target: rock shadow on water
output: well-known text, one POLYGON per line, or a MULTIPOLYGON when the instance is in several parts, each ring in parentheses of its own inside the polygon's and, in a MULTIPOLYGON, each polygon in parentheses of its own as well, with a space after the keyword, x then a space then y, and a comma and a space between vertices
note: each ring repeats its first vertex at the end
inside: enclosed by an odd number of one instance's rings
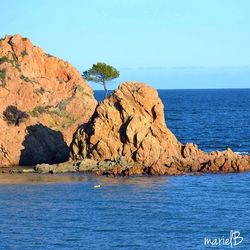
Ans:
POLYGON ((24 166, 29 166, 44 163, 50 164, 54 164, 64 162, 69 159, 69 148, 64 139, 63 135, 60 131, 56 131, 49 128, 41 124, 36 124, 38 125, 33 125, 26 128, 27 130, 27 134, 22 144, 24 148, 21 150, 21 154, 20 158, 19 165, 24 166))

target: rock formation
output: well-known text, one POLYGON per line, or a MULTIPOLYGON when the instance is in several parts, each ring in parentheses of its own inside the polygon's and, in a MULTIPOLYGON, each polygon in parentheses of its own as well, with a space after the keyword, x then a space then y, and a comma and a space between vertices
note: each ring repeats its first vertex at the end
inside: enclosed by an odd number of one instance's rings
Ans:
POLYGON ((143 83, 124 83, 107 99, 97 104, 93 96, 93 91, 82 78, 78 71, 68 63, 50 55, 32 44, 29 39, 16 35, 6 37, 0 41, 0 166, 25 165, 43 164, 36 167, 37 172, 93 171, 100 174, 124 175, 145 174, 180 174, 188 172, 238 172, 250 170, 250 157, 237 155, 229 149, 222 152, 205 153, 192 143, 181 144, 166 126, 164 116, 163 105, 158 96, 157 91, 143 83), (70 142, 70 155, 74 162, 58 163, 67 161, 69 157, 69 146, 70 142))
POLYGON ((64 61, 45 53, 43 50, 33 45, 30 40, 19 35, 7 36, 0 41, 0 150, 0 166, 6 166, 22 164, 33 164, 46 162, 53 163, 64 161, 68 158, 68 149, 67 145, 71 142, 73 133, 80 124, 87 122, 94 112, 96 105, 96 101, 93 96, 93 91, 82 78, 79 72, 68 63, 64 61), (20 123, 18 117, 16 124, 11 125, 4 119, 3 114, 9 106, 13 106, 22 112, 25 112, 29 117, 20 123))
MULTIPOLYGON (((157 91, 143 83, 132 83, 123 83, 108 99, 99 103, 90 121, 82 125, 75 133, 71 146, 71 158, 74 160, 90 159, 100 161, 104 160, 116 163, 108 170, 108 174, 121 174, 125 175, 136 174, 181 174, 185 172, 233 172, 246 171, 250 169, 250 157, 237 155, 229 149, 223 152, 216 152, 206 153, 198 149, 196 145, 189 143, 185 145, 179 142, 176 138, 166 126, 164 116, 163 105, 158 95, 157 91), (127 162, 125 165, 120 163, 121 158, 125 158, 127 162)), ((106 173, 106 170, 102 170, 101 173, 106 173)))

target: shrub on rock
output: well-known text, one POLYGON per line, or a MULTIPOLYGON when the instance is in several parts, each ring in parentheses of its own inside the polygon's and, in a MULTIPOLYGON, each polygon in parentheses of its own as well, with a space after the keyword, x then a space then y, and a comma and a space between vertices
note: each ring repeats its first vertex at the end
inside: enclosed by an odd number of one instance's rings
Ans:
POLYGON ((7 123, 8 125, 12 125, 19 126, 20 123, 23 122, 29 118, 29 115, 27 113, 20 110, 15 106, 11 106, 13 105, 9 106, 8 106, 3 113, 3 118, 7 123))

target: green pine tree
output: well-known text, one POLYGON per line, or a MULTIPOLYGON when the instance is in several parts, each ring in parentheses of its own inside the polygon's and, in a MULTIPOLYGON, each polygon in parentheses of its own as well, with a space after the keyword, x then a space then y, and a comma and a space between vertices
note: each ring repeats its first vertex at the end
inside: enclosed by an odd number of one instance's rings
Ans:
POLYGON ((82 76, 85 80, 94 82, 99 83, 104 86, 105 96, 106 99, 108 95, 107 82, 119 77, 120 74, 118 70, 111 66, 104 63, 103 63, 97 62, 99 63, 93 64, 92 68, 88 70, 83 72, 82 76))

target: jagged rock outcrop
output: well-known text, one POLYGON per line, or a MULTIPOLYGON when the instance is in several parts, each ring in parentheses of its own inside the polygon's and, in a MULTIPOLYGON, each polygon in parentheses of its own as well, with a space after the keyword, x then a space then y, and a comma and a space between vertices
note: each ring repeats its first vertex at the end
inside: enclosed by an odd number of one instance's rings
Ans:
POLYGON ((54 163, 62 161, 68 158, 68 149, 67 145, 71 142, 73 133, 80 124, 87 122, 94 112, 96 105, 96 101, 93 96, 93 91, 82 78, 79 72, 68 63, 64 61, 45 53, 43 50, 33 45, 28 38, 24 38, 19 35, 7 36, 0 41, 0 146, 0 166, 6 166, 22 164, 33 164, 45 162, 54 163), (28 119, 19 124, 8 124, 2 115, 8 106, 15 106, 19 110, 28 114, 28 119), (32 154, 34 161, 27 157, 32 154))
POLYGON ((72 155, 74 159, 88 158, 92 158, 96 160, 104 160, 115 159, 124 156, 130 161, 135 161, 141 165, 150 166, 160 166, 169 161, 173 161, 172 156, 179 157, 182 145, 177 140, 175 136, 166 128, 163 111, 163 105, 158 96, 157 91, 149 87, 145 84, 127 83, 129 84, 123 84, 107 99, 99 103, 93 116, 90 122, 82 126, 77 132, 75 136, 75 140, 72 145, 72 155))
POLYGON ((139 174, 181 174, 185 172, 233 172, 246 171, 250 169, 250 161, 249 156, 241 156, 234 153, 230 150, 222 152, 213 152, 208 154, 198 149, 197 146, 191 143, 185 145, 181 144, 166 126, 164 116, 163 105, 158 95, 157 91, 143 83, 132 83, 123 83, 108 99, 99 103, 92 117, 89 122, 81 126, 75 133, 71 146, 71 156, 72 160, 91 159, 99 161, 104 160, 118 162, 113 168, 108 170, 108 174, 120 174, 124 175, 139 174), (126 158, 127 162, 127 167, 119 163, 121 157, 126 158))

